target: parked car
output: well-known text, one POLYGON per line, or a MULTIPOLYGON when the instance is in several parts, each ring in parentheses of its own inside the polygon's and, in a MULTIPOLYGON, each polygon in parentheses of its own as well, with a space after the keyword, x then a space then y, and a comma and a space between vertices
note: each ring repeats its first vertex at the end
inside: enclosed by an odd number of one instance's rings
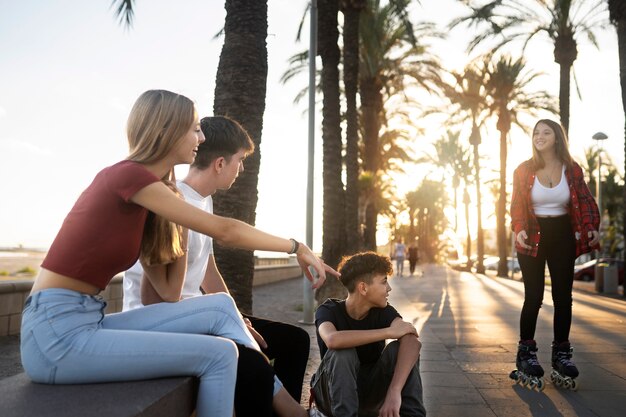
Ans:
MULTIPOLYGON (((484 259, 483 264, 486 270, 492 270, 497 271, 499 261, 499 257, 492 256, 484 259)), ((517 258, 508 257, 507 259, 508 263, 508 267, 509 271, 516 273, 520 272, 520 267, 517 258)))
POLYGON ((624 281, 624 261, 620 260, 612 259, 604 259, 602 258, 598 260, 597 259, 591 260, 580 265, 575 265, 574 272, 574 279, 577 280, 587 281, 591 281, 595 280, 595 267, 597 262, 610 264, 613 263, 617 264, 618 268, 618 279, 619 285, 623 285, 624 281))
POLYGON ((468 272, 471 270, 471 266, 475 260, 474 256, 472 261, 470 258, 469 263, 467 257, 462 257, 458 259, 448 259, 447 263, 451 268, 455 270, 464 272, 468 272))

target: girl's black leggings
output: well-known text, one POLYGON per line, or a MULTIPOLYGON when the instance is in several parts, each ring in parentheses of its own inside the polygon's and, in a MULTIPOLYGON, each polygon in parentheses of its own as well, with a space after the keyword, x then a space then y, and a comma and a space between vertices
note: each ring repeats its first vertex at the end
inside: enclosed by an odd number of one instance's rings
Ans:
POLYGON ((545 284, 545 269, 546 261, 550 272, 552 296, 554 307, 554 318, 553 322, 554 342, 568 341, 572 318, 572 295, 573 277, 576 248, 569 215, 564 216, 545 218, 538 218, 540 229, 540 240, 537 257, 522 254, 518 254, 519 262, 523 277, 525 296, 520 321, 520 340, 527 340, 534 339, 539 310, 542 304, 545 284))

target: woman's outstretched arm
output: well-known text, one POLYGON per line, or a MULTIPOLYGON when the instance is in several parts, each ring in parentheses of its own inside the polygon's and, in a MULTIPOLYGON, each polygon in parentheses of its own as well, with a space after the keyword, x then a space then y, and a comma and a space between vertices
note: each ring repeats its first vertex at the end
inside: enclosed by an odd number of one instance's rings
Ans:
MULTIPOLYGON (((250 250, 259 250, 288 253, 292 248, 292 241, 264 232, 238 220, 223 217, 208 213, 180 199, 164 183, 156 182, 144 187, 131 197, 131 201, 171 221, 188 228, 212 237, 223 245, 250 250)), ((326 271, 336 276, 340 275, 335 270, 326 265, 304 244, 300 244, 296 254, 298 262, 309 280, 314 283, 313 288, 321 286, 326 278, 326 271), (312 267, 320 278, 316 282, 308 267, 312 267)))

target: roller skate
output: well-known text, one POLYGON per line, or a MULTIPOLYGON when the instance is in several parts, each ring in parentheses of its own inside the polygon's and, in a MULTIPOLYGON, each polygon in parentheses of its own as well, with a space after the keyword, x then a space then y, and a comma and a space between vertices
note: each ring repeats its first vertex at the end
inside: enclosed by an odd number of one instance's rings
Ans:
POLYGON ((511 372, 509 377, 514 380, 519 384, 520 383, 525 387, 527 386, 531 389, 536 389, 541 392, 545 387, 545 382, 543 378, 544 371, 537 359, 536 353, 538 349, 535 340, 527 340, 525 341, 519 341, 518 350, 516 358, 516 363, 517 369, 511 372))
POLYGON ((550 379, 555 386, 573 390, 578 390, 579 385, 575 378, 579 375, 579 371, 574 363, 571 359, 573 350, 569 342, 562 342, 560 343, 552 342, 552 369, 550 379))

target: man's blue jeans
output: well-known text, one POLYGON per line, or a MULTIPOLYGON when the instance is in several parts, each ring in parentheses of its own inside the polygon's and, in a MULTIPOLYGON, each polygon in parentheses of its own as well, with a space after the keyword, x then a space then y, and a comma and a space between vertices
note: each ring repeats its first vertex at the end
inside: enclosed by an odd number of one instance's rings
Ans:
POLYGON ((26 300, 22 319, 21 342, 22 363, 26 372, 33 381, 50 384, 92 383, 135 380, 186 375, 197 376, 200 380, 197 410, 199 417, 232 417, 237 363, 237 349, 234 342, 259 349, 248 331, 231 297, 223 293, 191 298, 175 303, 160 303, 127 312, 105 315, 104 310, 106 304, 101 298, 63 289, 47 289, 34 294, 26 300))

